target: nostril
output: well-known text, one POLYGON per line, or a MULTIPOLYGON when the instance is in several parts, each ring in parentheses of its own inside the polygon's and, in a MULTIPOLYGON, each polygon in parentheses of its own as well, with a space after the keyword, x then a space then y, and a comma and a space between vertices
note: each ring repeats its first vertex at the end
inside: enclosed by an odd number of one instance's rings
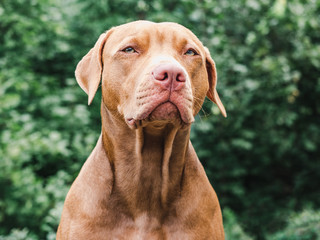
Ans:
POLYGON ((185 82, 186 80, 185 74, 183 73, 178 73, 176 79, 176 81, 181 82, 185 82))
POLYGON ((155 71, 153 72, 152 73, 153 76, 156 80, 161 81, 166 80, 168 77, 168 73, 164 71, 155 71))
POLYGON ((187 80, 187 76, 185 72, 181 67, 174 64, 162 64, 158 66, 152 71, 153 78, 156 84, 162 88, 168 90, 177 91, 181 89, 185 84, 187 80))
POLYGON ((164 75, 162 79, 160 80, 164 80, 168 78, 168 73, 166 72, 162 75, 164 75))

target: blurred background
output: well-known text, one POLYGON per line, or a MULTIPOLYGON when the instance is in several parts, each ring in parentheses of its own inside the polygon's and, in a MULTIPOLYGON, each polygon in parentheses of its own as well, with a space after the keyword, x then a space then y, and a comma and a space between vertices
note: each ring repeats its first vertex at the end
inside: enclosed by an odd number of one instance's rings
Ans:
POLYGON ((74 70, 77 63, 89 50, 102 32, 113 26, 140 19, 177 22, 191 29, 210 50, 218 71, 218 91, 229 116, 225 119, 221 116, 217 107, 207 100, 192 129, 192 141, 209 178, 219 197, 223 212, 225 229, 228 240, 320 240, 320 0, 314 0, 229 0, 6 0, 0 0, 0 240, 45 239, 54 239, 66 193, 95 144, 100 134, 100 92, 88 108, 86 95, 78 86, 74 77, 74 70))

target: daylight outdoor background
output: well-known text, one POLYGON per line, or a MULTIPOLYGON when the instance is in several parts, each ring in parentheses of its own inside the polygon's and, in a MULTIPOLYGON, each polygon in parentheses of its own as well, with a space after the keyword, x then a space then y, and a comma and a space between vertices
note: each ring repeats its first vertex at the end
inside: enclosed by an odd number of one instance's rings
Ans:
POLYGON ((139 19, 178 22, 191 29, 210 50, 216 63, 219 78, 218 90, 228 114, 226 119, 221 116, 216 106, 207 100, 200 116, 192 128, 192 141, 219 198, 223 212, 225 229, 228 240, 320 240, 320 0, 148 0, 0 0, 0 240, 45 239, 54 239, 66 193, 95 144, 100 132, 99 93, 91 106, 87 106, 87 97, 77 84, 74 75, 75 66, 94 44, 100 34, 112 26, 139 19))

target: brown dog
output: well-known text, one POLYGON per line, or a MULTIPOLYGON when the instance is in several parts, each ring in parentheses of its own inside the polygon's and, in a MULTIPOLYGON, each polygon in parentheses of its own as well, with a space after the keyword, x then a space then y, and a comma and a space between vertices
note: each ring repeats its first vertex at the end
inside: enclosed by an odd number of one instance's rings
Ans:
POLYGON ((206 176, 203 168, 197 157, 189 139, 190 127, 206 96, 217 104, 223 115, 227 116, 216 90, 217 78, 215 66, 209 52, 191 31, 176 23, 154 23, 146 21, 138 21, 116 27, 101 35, 94 47, 79 63, 76 70, 76 78, 80 86, 88 95, 90 105, 102 78, 102 102, 101 106, 102 124, 102 132, 95 148, 87 160, 67 195, 56 239, 84 240, 93 239, 171 239, 175 240, 200 239, 211 239, 220 240, 224 239, 221 211, 217 197, 206 176))

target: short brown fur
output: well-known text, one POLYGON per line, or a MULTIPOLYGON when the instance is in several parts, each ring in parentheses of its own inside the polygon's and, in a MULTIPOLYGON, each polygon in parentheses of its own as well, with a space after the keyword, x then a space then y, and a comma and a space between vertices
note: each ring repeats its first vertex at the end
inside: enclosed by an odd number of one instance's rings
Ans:
POLYGON ((139 21, 116 27, 101 35, 94 47, 79 63, 76 70, 76 77, 80 86, 88 95, 90 104, 102 78, 102 101, 101 106, 102 132, 95 148, 85 163, 67 195, 57 235, 58 240, 105 239, 183 239, 224 240, 224 235, 221 212, 217 197, 189 140, 191 124, 199 111, 206 95, 217 104, 222 114, 227 115, 216 90, 216 70, 209 52, 192 32, 178 24, 170 23, 155 23, 144 21, 139 21), (179 70, 186 78, 185 82, 171 83, 177 85, 176 91, 171 84, 170 90, 164 89, 164 82, 157 80, 154 73, 162 63, 179 70), (198 53, 191 57, 184 53, 193 48, 198 53), (132 47, 135 51, 125 52, 128 47, 132 47))

